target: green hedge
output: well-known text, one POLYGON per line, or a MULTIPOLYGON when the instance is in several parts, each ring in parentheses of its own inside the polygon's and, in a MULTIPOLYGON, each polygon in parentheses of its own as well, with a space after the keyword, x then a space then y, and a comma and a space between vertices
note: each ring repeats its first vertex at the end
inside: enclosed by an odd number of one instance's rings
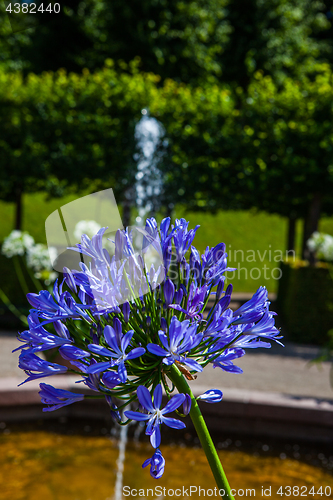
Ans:
POLYGON ((322 267, 312 267, 308 266, 298 267, 285 263, 281 263, 282 276, 279 282, 277 302, 281 317, 288 339, 300 343, 322 345, 326 344, 328 340, 327 332, 333 328, 333 281, 330 275, 328 268, 322 267))

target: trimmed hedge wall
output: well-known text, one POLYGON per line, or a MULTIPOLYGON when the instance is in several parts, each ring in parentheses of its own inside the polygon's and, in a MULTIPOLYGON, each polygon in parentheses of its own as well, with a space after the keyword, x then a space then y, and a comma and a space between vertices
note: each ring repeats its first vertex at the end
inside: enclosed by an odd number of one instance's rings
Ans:
POLYGON ((324 267, 313 267, 307 266, 297 267, 281 261, 282 278, 279 281, 277 301, 277 305, 280 312, 282 322, 286 330, 288 339, 299 343, 323 345, 328 342, 328 331, 333 328, 333 281, 328 268, 324 267))

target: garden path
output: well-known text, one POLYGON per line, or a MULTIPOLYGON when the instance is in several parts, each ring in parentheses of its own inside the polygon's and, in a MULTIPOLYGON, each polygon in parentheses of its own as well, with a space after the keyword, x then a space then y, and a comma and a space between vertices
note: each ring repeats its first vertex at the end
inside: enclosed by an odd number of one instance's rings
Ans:
MULTIPOLYGON (((196 386, 221 389, 226 397, 235 389, 250 391, 256 391, 283 394, 298 397, 308 397, 333 400, 333 390, 329 381, 331 364, 326 361, 320 365, 310 363, 320 352, 319 347, 300 345, 288 342, 284 346, 275 345, 270 349, 264 349, 248 350, 245 356, 235 361, 243 370, 244 374, 237 374, 227 373, 217 368, 207 367, 192 384, 194 391, 196 386)), ((0 378, 4 385, 6 378, 17 378, 23 381, 24 375, 17 365, 19 351, 12 354, 12 350, 20 345, 14 332, 1 331, 0 336, 0 378)))

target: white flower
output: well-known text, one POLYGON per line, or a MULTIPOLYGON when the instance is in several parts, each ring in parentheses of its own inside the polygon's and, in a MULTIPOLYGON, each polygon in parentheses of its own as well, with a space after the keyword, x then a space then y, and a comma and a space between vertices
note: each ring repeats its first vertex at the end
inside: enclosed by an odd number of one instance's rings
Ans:
POLYGON ((308 247, 310 251, 314 252, 318 251, 324 240, 324 234, 320 233, 316 231, 311 236, 307 241, 307 247, 308 247))
POLYGON ((52 266, 58 256, 58 252, 56 247, 50 246, 49 245, 48 250, 49 256, 51 264, 51 266, 52 266))
POLYGON ((100 224, 93 220, 80 220, 76 225, 74 231, 74 236, 76 240, 76 241, 80 242, 81 241, 81 237, 84 233, 85 234, 91 239, 101 228, 100 224))
POLYGON ((318 258, 327 261, 333 261, 333 237, 327 234, 316 232, 315 231, 307 242, 307 245, 310 251, 316 252, 318 258))
POLYGON ((50 257, 50 254, 56 258, 56 250, 53 246, 48 248, 45 244, 37 244, 31 248, 27 252, 27 266, 37 272, 46 270, 47 271, 52 271, 52 265, 50 257))
POLYGON ((326 261, 333 261, 333 237, 329 235, 326 234, 323 242, 318 251, 318 257, 326 261))
POLYGON ((34 245, 34 238, 27 232, 23 232, 19 230, 13 230, 5 240, 2 246, 2 254, 9 258, 14 257, 12 256, 18 255, 22 256, 31 249, 34 245))

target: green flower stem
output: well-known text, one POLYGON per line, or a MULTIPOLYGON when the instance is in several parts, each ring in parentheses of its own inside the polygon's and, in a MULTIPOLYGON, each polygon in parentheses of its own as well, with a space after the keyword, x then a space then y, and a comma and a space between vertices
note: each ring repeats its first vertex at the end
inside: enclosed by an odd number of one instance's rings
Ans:
POLYGON ((24 294, 26 295, 29 293, 29 289, 21 267, 18 256, 14 255, 13 258, 14 267, 20 284, 24 294))
MULTIPOLYGON (((26 268, 28 272, 30 277, 36 288, 38 294, 41 290, 43 290, 43 288, 40 281, 36 278, 34 273, 27 265, 26 268)), ((50 290, 49 290, 50 292, 52 291, 50 290)))
POLYGON ((177 388, 180 393, 186 393, 190 395, 192 403, 191 406, 191 410, 189 414, 193 423, 202 446, 205 453, 215 479, 217 485, 219 489, 224 491, 224 495, 221 495, 223 499, 234 500, 234 498, 231 493, 230 487, 222 466, 204 419, 202 415, 198 404, 186 380, 174 363, 166 374, 177 388))
POLYGON ((15 307, 7 296, 3 291, 4 290, 0 289, 0 298, 2 301, 15 316, 17 316, 23 324, 28 325, 28 322, 26 316, 22 315, 20 311, 15 307))

